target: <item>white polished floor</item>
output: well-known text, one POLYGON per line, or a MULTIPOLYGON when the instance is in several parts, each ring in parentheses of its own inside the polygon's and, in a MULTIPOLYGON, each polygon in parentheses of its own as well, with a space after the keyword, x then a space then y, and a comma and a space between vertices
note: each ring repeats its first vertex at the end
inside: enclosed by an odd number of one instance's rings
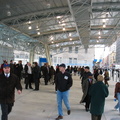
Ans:
MULTIPOLYGON (((24 89, 24 84, 22 84, 23 86, 23 91, 21 95, 17 95, 16 93, 16 100, 13 110, 9 116, 9 120, 53 120, 58 116, 57 112, 56 95, 54 88, 54 86, 52 85, 45 86, 43 83, 43 78, 41 81, 40 89, 39 91, 35 91, 28 89, 29 90, 24 89)), ((71 113, 68 117, 66 109, 63 104, 64 112, 64 120, 91 120, 91 116, 89 112, 87 112, 84 110, 84 106, 79 104, 82 94, 82 92, 80 84, 80 80, 78 76, 73 76, 74 83, 72 89, 71 87, 70 95, 71 113)), ((110 93, 109 97, 106 99, 105 112, 103 115, 102 120, 120 120, 120 116, 118 111, 114 111, 114 107, 117 102, 115 102, 113 97, 115 82, 114 83, 111 79, 109 89, 110 93)), ((33 86, 34 88, 34 85, 33 86)))

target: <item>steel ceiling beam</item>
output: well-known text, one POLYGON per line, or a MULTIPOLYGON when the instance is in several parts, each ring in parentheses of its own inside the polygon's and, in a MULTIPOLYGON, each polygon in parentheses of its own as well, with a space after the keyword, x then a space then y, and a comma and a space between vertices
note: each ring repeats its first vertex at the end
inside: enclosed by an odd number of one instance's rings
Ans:
MULTIPOLYGON (((31 13, 22 14, 23 15, 13 16, 14 17, 6 18, 1 20, 2 22, 10 21, 15 19, 22 19, 23 18, 23 21, 25 17, 30 17, 30 16, 38 16, 43 14, 43 17, 45 17, 44 15, 49 13, 54 13, 55 14, 56 13, 58 17, 58 15, 64 15, 62 13, 65 13, 65 11, 68 11, 69 9, 68 6, 65 6, 65 7, 50 8, 51 9, 41 10, 41 11, 31 12, 31 13), (62 11, 63 11, 63 12, 62 11)), ((41 17, 42 17, 42 16, 41 17)), ((46 17, 47 17, 47 16, 46 17)))
MULTIPOLYGON (((40 36, 47 36, 53 34, 57 34, 65 32, 72 32, 76 31, 76 28, 74 27, 70 28, 66 28, 66 29, 64 32, 63 29, 59 29, 53 30, 43 32, 42 31, 40 35, 37 35, 37 33, 32 35, 29 35, 34 38, 38 38, 40 36)), ((105 30, 113 30, 115 26, 113 25, 107 25, 104 29, 102 25, 93 25, 92 27, 91 25, 91 29, 92 31, 96 30, 94 31, 100 30, 104 31, 105 30)), ((117 25, 116 30, 120 30, 120 26, 118 26, 117 25)), ((80 28, 80 27, 79 26, 79 28, 80 28)), ((81 28, 82 28, 82 27, 81 26, 81 28)))
POLYGON ((72 28, 65 28, 65 31, 62 30, 64 29, 60 29, 52 30, 43 32, 42 31, 40 35, 36 35, 38 34, 36 33, 37 34, 29 35, 34 38, 38 38, 40 36, 47 36, 53 34, 57 34, 67 32, 72 32, 76 31, 75 27, 70 27, 72 28))

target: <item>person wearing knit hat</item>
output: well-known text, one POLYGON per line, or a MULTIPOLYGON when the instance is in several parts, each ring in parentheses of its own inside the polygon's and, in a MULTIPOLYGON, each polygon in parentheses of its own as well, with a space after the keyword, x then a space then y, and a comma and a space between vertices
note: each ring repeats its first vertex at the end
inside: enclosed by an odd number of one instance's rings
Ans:
POLYGON ((99 81, 97 82, 91 86, 89 93, 89 94, 91 98, 91 105, 90 110, 91 116, 91 120, 101 120, 102 115, 104 111, 105 99, 108 95, 109 94, 108 87, 103 83, 104 77, 102 75, 98 75, 97 80, 99 81))

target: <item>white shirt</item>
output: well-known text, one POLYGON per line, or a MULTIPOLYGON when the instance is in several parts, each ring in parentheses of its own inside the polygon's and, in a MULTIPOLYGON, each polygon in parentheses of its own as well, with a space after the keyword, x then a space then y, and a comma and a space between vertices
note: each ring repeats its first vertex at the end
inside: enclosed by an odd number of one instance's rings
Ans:
POLYGON ((6 74, 8 73, 4 73, 5 76, 8 77, 10 76, 10 73, 6 74))
POLYGON ((31 66, 28 66, 28 74, 32 74, 32 71, 31 66))

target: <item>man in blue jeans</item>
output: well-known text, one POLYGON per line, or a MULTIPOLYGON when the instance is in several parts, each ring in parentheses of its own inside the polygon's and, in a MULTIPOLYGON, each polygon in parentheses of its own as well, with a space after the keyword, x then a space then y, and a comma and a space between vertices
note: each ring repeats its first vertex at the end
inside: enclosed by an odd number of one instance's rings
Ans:
POLYGON ((69 99, 69 90, 72 85, 73 81, 71 76, 70 73, 66 72, 65 69, 66 68, 65 64, 61 64, 59 67, 60 72, 56 75, 56 80, 55 78, 56 83, 57 93, 57 97, 58 111, 58 117, 55 119, 58 120, 63 119, 63 115, 62 104, 62 100, 63 100, 65 105, 67 109, 67 113, 69 116, 71 112, 70 108, 69 99))

